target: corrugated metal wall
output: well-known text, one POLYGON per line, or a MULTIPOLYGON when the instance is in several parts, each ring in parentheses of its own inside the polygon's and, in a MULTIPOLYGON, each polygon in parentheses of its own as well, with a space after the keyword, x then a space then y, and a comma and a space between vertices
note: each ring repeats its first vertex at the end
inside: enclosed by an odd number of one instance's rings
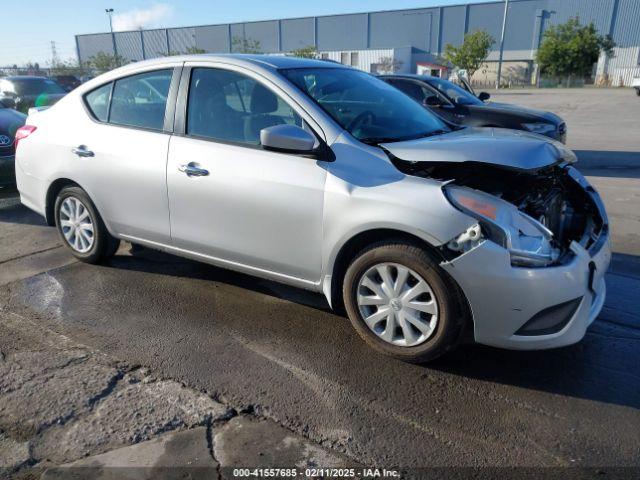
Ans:
MULTIPOLYGON (((76 37, 79 57, 83 62, 99 52, 114 54, 114 43, 118 54, 130 60, 156 57, 170 53, 186 53, 190 47, 213 53, 239 51, 243 41, 258 42, 263 53, 285 52, 313 45, 320 51, 371 50, 411 47, 435 54, 443 53, 446 44, 460 45, 465 33, 478 29, 487 31, 497 40, 489 60, 496 60, 504 5, 501 0, 487 3, 404 10, 301 18, 157 30, 116 33, 113 38, 110 34, 80 35, 76 37)), ((505 43, 505 60, 519 61, 533 59, 543 31, 548 26, 564 22, 577 15, 583 23, 593 22, 601 33, 611 33, 619 46, 616 57, 598 66, 612 78, 623 75, 624 82, 638 74, 638 49, 640 45, 640 0, 510 0, 505 43)))

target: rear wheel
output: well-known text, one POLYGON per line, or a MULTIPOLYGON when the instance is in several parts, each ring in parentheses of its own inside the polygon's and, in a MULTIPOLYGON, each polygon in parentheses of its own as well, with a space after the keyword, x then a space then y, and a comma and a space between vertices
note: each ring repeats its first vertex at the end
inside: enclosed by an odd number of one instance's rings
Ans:
POLYGON ((437 261, 425 250, 417 246, 403 243, 386 242, 374 245, 360 253, 348 267, 343 286, 344 300, 348 315, 355 329, 369 345, 381 352, 406 361, 418 363, 429 361, 457 346, 465 319, 464 298, 459 288, 438 265, 437 261))
POLYGON ((64 243, 71 251, 74 256, 85 263, 97 263, 113 256, 119 247, 119 240, 110 235, 94 205, 84 190, 76 186, 63 188, 58 195, 54 206, 56 226, 64 243))

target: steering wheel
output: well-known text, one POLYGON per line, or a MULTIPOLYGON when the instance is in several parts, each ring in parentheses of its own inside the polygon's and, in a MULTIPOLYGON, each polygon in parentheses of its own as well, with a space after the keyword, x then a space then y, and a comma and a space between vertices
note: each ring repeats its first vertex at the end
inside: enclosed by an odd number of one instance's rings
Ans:
POLYGON ((347 127, 347 130, 351 132, 355 131, 357 127, 358 128, 365 125, 372 125, 376 118, 375 114, 372 111, 368 110, 359 114, 351 121, 347 127))

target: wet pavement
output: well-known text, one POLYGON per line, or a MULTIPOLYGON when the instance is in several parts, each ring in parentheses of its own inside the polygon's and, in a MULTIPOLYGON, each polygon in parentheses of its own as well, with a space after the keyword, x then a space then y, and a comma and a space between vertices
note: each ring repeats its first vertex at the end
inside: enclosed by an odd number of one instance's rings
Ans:
MULTIPOLYGON (((329 312, 321 296, 146 250, 133 257, 125 248, 108 266, 90 266, 78 263, 54 269, 5 286, 0 298, 4 309, 37 320, 63 334, 133 364, 149 366, 160 375, 205 391, 228 405, 270 417, 286 427, 367 464, 410 466, 439 465, 637 465, 640 457, 640 323, 637 312, 640 274, 611 272, 607 278, 610 292, 605 309, 582 343, 569 348, 543 352, 511 352, 469 345, 429 366, 412 366, 375 354, 357 336, 346 319, 329 312)), ((617 261, 629 268, 630 260, 617 256, 617 261)))
POLYGON ((52 247, 40 264, 1 287, 0 308, 41 322, 48 327, 129 363, 147 366, 159 375, 208 393, 224 404, 277 420, 279 424, 367 465, 411 467, 462 465, 485 466, 640 466, 640 184, 640 164, 632 160, 620 172, 604 174, 606 157, 589 165, 613 219, 615 262, 607 275, 608 295, 604 310, 579 345, 544 352, 514 352, 469 345, 427 366, 408 365, 375 353, 360 340, 346 318, 330 312, 322 296, 147 250, 131 255, 126 245, 107 266, 91 266, 75 263, 61 265, 55 245, 35 241, 49 236, 51 232, 21 206, 0 203, 0 239, 5 249, 4 232, 11 231, 12 238, 28 237, 34 246, 18 254, 30 259, 28 251, 52 247))

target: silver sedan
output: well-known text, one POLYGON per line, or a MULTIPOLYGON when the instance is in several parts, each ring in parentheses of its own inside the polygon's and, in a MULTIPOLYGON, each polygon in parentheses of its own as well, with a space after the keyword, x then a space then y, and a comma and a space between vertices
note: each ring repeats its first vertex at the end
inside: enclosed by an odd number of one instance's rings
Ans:
POLYGON ((608 219, 597 193, 571 165, 576 158, 564 145, 536 134, 497 129, 462 129, 443 122, 403 93, 366 73, 332 63, 275 56, 198 55, 139 62, 104 74, 76 89, 51 108, 31 114, 17 134, 16 178, 22 202, 55 225, 73 255, 88 263, 107 261, 123 240, 323 293, 332 308, 344 307, 356 331, 375 349, 407 361, 428 361, 468 338, 487 345, 516 349, 554 348, 579 341, 602 307, 605 295, 604 274, 610 262, 608 219))

